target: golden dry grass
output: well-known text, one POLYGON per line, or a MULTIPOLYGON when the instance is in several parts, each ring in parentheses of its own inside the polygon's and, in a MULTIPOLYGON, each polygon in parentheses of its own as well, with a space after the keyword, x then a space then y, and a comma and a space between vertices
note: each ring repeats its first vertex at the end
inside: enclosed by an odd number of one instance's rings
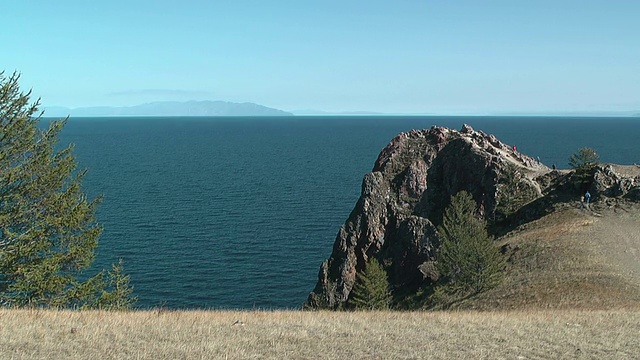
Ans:
POLYGON ((640 311, 568 311, 562 310, 495 312, 345 312, 257 311, 180 311, 86 312, 27 310, 0 310, 0 358, 5 359, 460 359, 632 359, 640 357, 640 311))
POLYGON ((460 305, 463 309, 577 309, 594 310, 640 308, 640 264, 635 251, 640 244, 640 210, 631 208, 627 211, 599 209, 600 213, 572 208, 567 208, 526 225, 501 239, 502 243, 510 246, 510 260, 505 281, 502 285, 460 305))

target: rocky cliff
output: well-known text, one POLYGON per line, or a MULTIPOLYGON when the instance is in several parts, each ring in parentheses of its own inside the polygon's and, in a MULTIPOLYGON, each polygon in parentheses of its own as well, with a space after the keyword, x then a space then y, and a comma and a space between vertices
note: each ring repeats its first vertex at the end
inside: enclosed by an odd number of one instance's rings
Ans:
MULTIPOLYGON (((344 307, 348 300, 358 272, 362 270, 370 257, 375 256, 384 266, 396 295, 409 294, 435 280, 434 268, 439 242, 437 227, 451 196, 462 190, 469 192, 477 203, 478 213, 490 223, 524 221, 539 214, 541 210, 560 198, 559 193, 579 194, 582 189, 574 189, 571 180, 572 172, 553 170, 490 135, 464 125, 460 131, 439 127, 399 134, 380 153, 371 173, 364 176, 361 195, 351 214, 339 231, 330 257, 321 264, 317 284, 305 303, 305 308, 322 308, 335 309, 344 307)), ((590 185, 594 200, 610 196, 621 196, 640 198, 640 173, 629 174, 630 167, 605 166, 597 167, 594 177, 597 181, 590 185)))

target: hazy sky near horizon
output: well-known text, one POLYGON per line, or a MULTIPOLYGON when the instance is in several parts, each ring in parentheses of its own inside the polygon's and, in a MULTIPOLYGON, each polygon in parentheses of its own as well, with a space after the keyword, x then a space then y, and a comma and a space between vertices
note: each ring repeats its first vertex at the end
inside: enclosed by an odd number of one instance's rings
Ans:
POLYGON ((315 109, 330 111, 374 111, 392 113, 475 114, 509 112, 640 111, 640 0, 524 0, 482 1, 478 0, 318 1, 241 0, 229 1, 190 0, 32 1, 8 1, 2 5, 3 28, 0 32, 0 70, 22 72, 21 85, 48 106, 128 106, 153 101, 219 100, 257 103, 286 110, 315 109))

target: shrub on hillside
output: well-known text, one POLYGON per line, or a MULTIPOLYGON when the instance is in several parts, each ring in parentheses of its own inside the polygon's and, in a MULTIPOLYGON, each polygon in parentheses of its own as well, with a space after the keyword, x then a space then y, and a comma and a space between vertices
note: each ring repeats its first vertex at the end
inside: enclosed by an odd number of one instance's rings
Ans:
POLYGON ((581 192, 588 190, 593 180, 594 171, 596 166, 599 162, 599 157, 595 150, 585 147, 586 148, 581 148, 575 153, 570 156, 569 161, 571 168, 575 170, 574 175, 574 184, 578 187, 581 192))
POLYGON ((455 302, 487 290, 497 285, 502 279, 506 261, 504 257, 487 232, 486 223, 475 215, 475 202, 469 193, 463 191, 452 197, 451 203, 445 210, 442 224, 438 229, 441 236, 442 242, 438 257, 438 269, 441 275, 432 300, 434 305, 446 307, 455 302))
POLYGON ((595 167, 599 162, 599 156, 595 150, 587 147, 581 148, 575 153, 571 155, 569 159, 569 163, 570 167, 576 170, 581 169, 589 169, 595 167))
POLYGON ((350 305, 360 310, 384 310, 390 307, 392 299, 392 295, 389 289, 390 286, 386 272, 383 267, 373 256, 367 263, 365 269, 358 274, 352 292, 352 297, 349 302, 350 305))

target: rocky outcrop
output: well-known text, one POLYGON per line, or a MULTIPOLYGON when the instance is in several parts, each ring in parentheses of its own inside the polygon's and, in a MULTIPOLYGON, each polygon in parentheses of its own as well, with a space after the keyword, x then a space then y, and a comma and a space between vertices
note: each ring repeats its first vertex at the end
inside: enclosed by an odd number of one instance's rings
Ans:
POLYGON ((628 199, 636 201, 640 200, 640 166, 636 165, 631 165, 627 166, 612 164, 600 164, 595 169, 593 177, 593 181, 590 190, 595 197, 618 198, 628 199))
POLYGON ((337 235, 331 256, 321 264, 317 285, 305 303, 305 308, 342 308, 348 300, 358 272, 362 270, 370 257, 375 256, 385 267, 392 287, 399 292, 410 292, 434 280, 433 262, 440 242, 436 226, 441 221, 443 210, 448 204, 451 196, 462 190, 469 191, 478 205, 478 213, 488 219, 495 219, 508 192, 527 190, 530 200, 543 196, 544 189, 533 179, 552 171, 548 167, 508 146, 494 137, 464 125, 460 131, 439 127, 399 134, 381 151, 372 172, 364 176, 361 195, 354 209, 337 235), (509 172, 517 174, 517 183, 510 188, 501 182, 509 172))

